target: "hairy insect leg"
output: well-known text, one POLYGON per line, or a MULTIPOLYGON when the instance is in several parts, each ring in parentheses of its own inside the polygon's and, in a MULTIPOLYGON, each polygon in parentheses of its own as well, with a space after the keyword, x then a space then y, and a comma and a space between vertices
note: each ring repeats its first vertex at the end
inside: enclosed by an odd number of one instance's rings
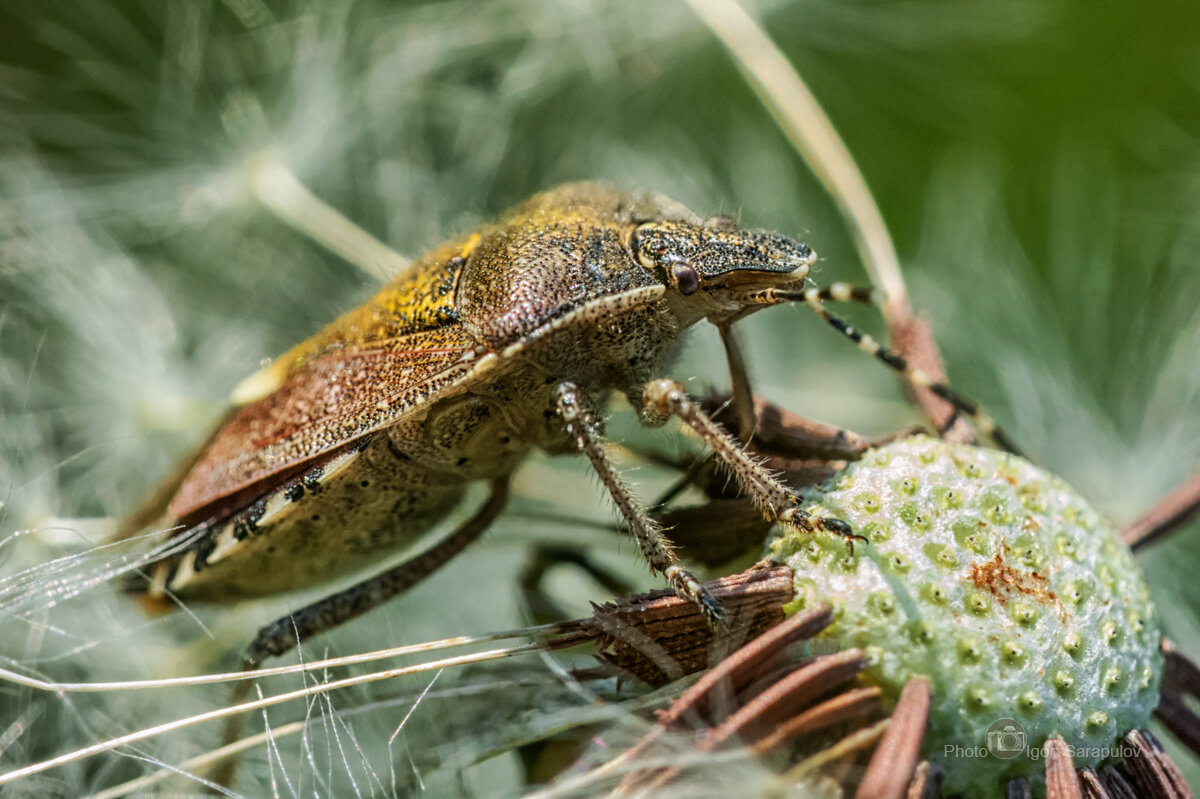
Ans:
POLYGON ((405 591, 437 570, 479 537, 499 514, 507 500, 508 485, 506 480, 493 481, 490 497, 481 508, 450 535, 429 549, 391 569, 305 607, 262 628, 248 649, 245 661, 248 666, 256 666, 267 657, 282 654, 313 635, 330 630, 374 608, 405 591))
MULTIPOLYGON (((764 437, 779 439, 779 409, 754 396, 750 383, 746 361, 731 324, 723 323, 717 326, 725 353, 731 382, 730 394, 720 400, 713 412, 714 416, 727 412, 736 420, 737 438, 742 445, 753 445, 755 450, 772 455, 770 443, 764 437), (763 419, 763 412, 774 415, 771 419, 763 419)), ((789 421, 800 421, 800 447, 807 439, 816 449, 815 458, 844 457, 856 457, 869 446, 855 434, 789 414, 789 421)), ((709 484, 716 469, 712 458, 695 461, 655 504, 656 512, 691 484, 700 485, 707 475, 709 484)), ((873 289, 835 282, 830 288, 831 296, 839 299, 874 302, 873 289)), ((797 455, 798 447, 792 446, 792 457, 807 457, 803 452, 797 455)), ((713 494, 709 488, 705 488, 707 493, 713 494)))
POLYGON ((848 524, 838 519, 813 516, 799 507, 796 493, 776 477, 774 473, 707 415, 676 381, 661 379, 651 381, 645 388, 643 413, 652 421, 677 416, 701 438, 733 473, 745 492, 768 520, 791 524, 806 532, 827 531, 851 540, 864 538, 853 533, 848 524))
POLYGON ((990 438, 1001 448, 1018 455, 1023 454, 1011 437, 976 403, 956 391, 944 382, 935 379, 925 372, 913 366, 904 358, 875 341, 872 337, 830 313, 823 304, 822 291, 816 288, 796 290, 769 288, 755 294, 757 301, 769 305, 787 301, 803 302, 831 327, 856 344, 859 348, 902 376, 914 386, 926 389, 951 405, 970 419, 980 433, 990 438))
POLYGON ((714 627, 723 626, 725 615, 722 607, 690 572, 679 564, 672 545, 659 524, 635 498, 606 454, 593 405, 573 383, 563 382, 557 386, 554 396, 556 411, 564 422, 578 449, 588 458, 638 543, 641 553, 654 571, 663 574, 672 588, 678 595, 695 603, 714 627))
MULTIPOLYGON (((910 428, 882 438, 868 439, 852 431, 812 420, 782 408, 761 397, 751 397, 755 427, 753 439, 741 442, 756 455, 764 456, 774 469, 788 473, 788 484, 818 485, 845 461, 856 460, 870 448, 919 432, 922 428, 910 428)), ((633 449, 647 458, 680 471, 682 476, 652 505, 651 512, 657 514, 673 499, 690 486, 698 487, 711 498, 729 498, 739 495, 730 490, 727 471, 718 465, 719 458, 715 454, 674 460, 656 452, 633 449)), ((700 406, 715 421, 724 422, 723 417, 729 414, 733 400, 729 394, 712 394, 699 400, 700 406)))

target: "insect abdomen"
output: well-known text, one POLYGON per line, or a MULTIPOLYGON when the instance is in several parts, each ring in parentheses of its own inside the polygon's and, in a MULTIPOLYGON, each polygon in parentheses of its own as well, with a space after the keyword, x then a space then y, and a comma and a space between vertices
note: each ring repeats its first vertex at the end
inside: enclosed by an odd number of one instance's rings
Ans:
POLYGON ((467 483, 432 471, 406 457, 385 434, 373 437, 366 447, 346 450, 282 485, 225 520, 202 532, 194 545, 179 558, 161 563, 150 594, 166 589, 184 599, 228 601, 301 589, 371 566, 414 543, 458 503, 467 483))

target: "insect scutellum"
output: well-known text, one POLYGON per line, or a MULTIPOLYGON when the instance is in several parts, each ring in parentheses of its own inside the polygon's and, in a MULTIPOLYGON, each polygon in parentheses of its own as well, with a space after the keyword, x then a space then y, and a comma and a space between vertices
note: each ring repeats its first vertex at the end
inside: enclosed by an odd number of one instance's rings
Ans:
MULTIPOLYGON (((247 657, 253 664, 382 603, 434 571, 481 534, 504 506, 509 477, 529 450, 582 454, 590 461, 651 568, 665 577, 677 593, 695 602, 716 627, 724 622, 723 609, 680 563, 662 527, 628 488, 604 448, 602 400, 611 391, 623 393, 651 426, 676 416, 718 457, 767 520, 856 539, 848 524, 806 514, 797 495, 667 376, 676 341, 689 326, 706 319, 724 329, 749 312, 783 302, 803 302, 882 361, 920 384, 923 375, 824 311, 821 298, 861 299, 869 295, 842 288, 824 294, 807 284, 816 253, 806 245, 771 231, 741 229, 729 218, 701 219, 676 202, 656 194, 582 182, 535 195, 487 227, 430 251, 371 299, 284 355, 238 389, 238 404, 157 506, 158 524, 182 525, 197 540, 184 553, 160 561, 145 592, 148 598, 222 601, 294 590, 374 566, 383 557, 408 547, 460 503, 469 484, 488 481, 492 496, 476 514, 443 540, 399 565, 263 628, 247 657)), ((975 408, 939 384, 925 381, 968 413, 975 408)))

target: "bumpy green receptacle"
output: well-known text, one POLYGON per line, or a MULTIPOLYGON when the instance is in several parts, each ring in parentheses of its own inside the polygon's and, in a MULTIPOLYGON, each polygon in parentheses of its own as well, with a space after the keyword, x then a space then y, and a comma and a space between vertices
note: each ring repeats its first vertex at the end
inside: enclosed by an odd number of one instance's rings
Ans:
POLYGON ((945 766, 945 793, 1002 797, 1006 780, 1022 775, 1037 783, 1044 769, 1039 749, 1048 736, 1061 735, 1073 749, 1077 765, 1094 765, 1122 732, 1145 726, 1158 699, 1160 633, 1149 592, 1130 553, 1111 524, 1061 480, 1019 458, 988 449, 950 444, 923 436, 877 448, 841 472, 804 507, 812 514, 842 518, 871 543, 856 542, 852 556, 841 538, 785 532, 769 544, 769 555, 795 569, 796 596, 790 611, 827 600, 837 609, 836 622, 823 634, 844 647, 861 647, 871 656, 868 675, 894 698, 908 678, 922 674, 932 680, 934 697, 924 754, 945 766), (1023 730, 1028 750, 1014 752, 1010 747, 1023 730))

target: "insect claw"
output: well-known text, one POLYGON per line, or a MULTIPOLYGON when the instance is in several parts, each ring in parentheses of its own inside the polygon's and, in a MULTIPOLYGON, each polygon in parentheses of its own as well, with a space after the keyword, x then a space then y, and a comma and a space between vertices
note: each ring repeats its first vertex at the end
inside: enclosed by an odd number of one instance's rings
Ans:
POLYGON ((254 639, 245 650, 242 663, 243 670, 258 669, 266 659, 280 655, 298 645, 301 635, 297 625, 297 618, 291 614, 260 628, 254 639))
POLYGON ((700 607, 710 628, 716 633, 727 633, 731 628, 729 617, 723 605, 706 590, 702 590, 699 600, 700 607))
POLYGON ((853 545, 856 540, 861 541, 865 544, 870 544, 869 539, 860 534, 854 533, 852 528, 848 523, 836 518, 819 518, 814 520, 816 525, 828 532, 835 534, 844 538, 846 542, 848 554, 853 555, 853 545))
POLYGON ((687 571, 676 563, 664 570, 664 574, 677 595, 695 604, 701 611, 711 629, 717 633, 729 630, 728 616, 722 604, 700 583, 687 571))
POLYGON ((820 531, 828 532, 846 539, 850 554, 853 554, 853 541, 859 540, 868 545, 870 540, 859 534, 855 533, 850 525, 844 521, 833 517, 821 517, 813 516, 802 510, 793 507, 784 511, 778 516, 778 520, 785 523, 796 527, 805 533, 812 533, 820 531))

